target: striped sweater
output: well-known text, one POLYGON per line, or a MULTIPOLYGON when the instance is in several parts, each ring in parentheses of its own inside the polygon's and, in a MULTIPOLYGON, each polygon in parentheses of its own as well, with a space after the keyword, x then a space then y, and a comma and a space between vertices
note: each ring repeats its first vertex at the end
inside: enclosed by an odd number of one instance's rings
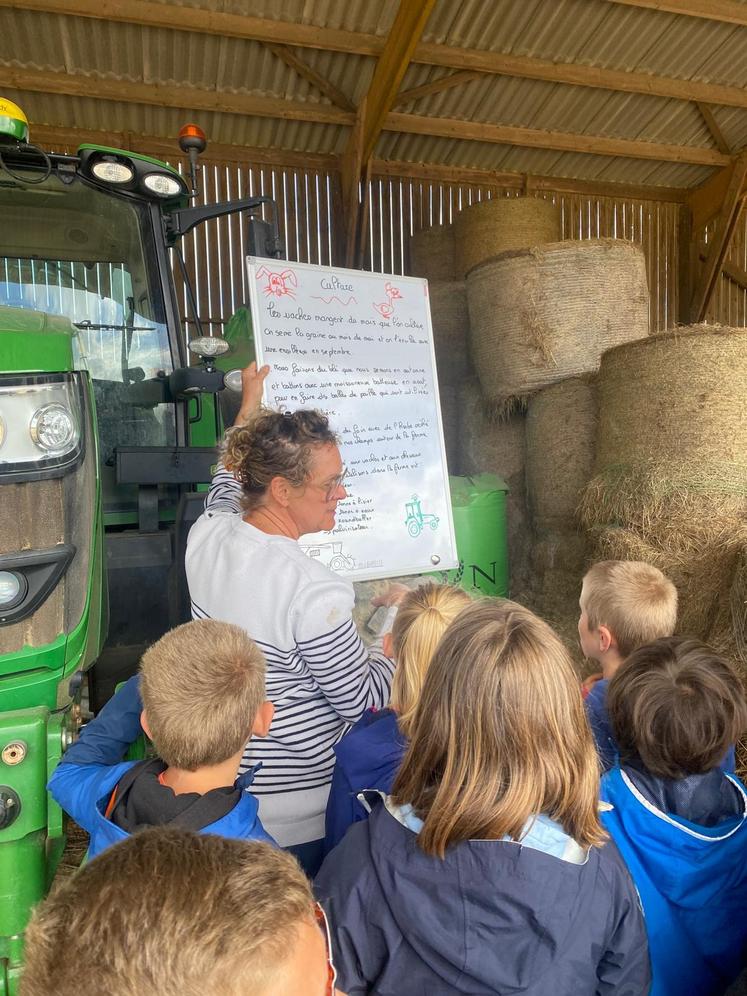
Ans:
POLYGON ((207 498, 205 512, 190 530, 185 563, 194 619, 214 618, 243 626, 264 652, 267 662, 267 696, 275 704, 275 714, 268 738, 252 738, 247 745, 240 770, 262 763, 251 788, 259 800, 262 823, 282 847, 324 837, 324 813, 335 760, 333 749, 350 724, 356 722, 367 708, 387 705, 394 664, 382 654, 364 647, 353 621, 354 587, 320 563, 307 558, 294 539, 266 534, 244 521, 240 513, 241 488, 234 476, 219 467, 207 498))

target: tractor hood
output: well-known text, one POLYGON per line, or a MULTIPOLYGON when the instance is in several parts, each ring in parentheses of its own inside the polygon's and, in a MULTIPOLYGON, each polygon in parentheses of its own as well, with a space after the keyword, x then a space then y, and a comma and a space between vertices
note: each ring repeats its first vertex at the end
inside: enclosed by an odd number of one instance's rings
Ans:
POLYGON ((7 373, 56 372, 65 372, 73 369, 73 338, 77 331, 68 319, 36 310, 0 306, 0 369, 7 373))

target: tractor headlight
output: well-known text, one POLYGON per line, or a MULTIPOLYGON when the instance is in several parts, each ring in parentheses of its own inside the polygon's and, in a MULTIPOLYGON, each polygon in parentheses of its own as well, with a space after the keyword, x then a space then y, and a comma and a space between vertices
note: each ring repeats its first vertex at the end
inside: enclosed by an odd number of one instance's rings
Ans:
POLYGON ((0 376, 0 420, 5 426, 5 433, 0 452, 0 479, 20 480, 29 478, 59 476, 76 465, 83 452, 82 386, 79 375, 75 374, 0 376))
POLYGON ((152 173, 145 176, 142 182, 146 189, 160 197, 176 197, 185 193, 184 187, 182 183, 174 177, 158 173, 152 173))
POLYGON ((24 598, 28 587, 26 580, 22 575, 12 571, 0 571, 0 609, 9 609, 13 607, 24 598))
POLYGON ((61 404, 54 403, 43 406, 35 411, 30 422, 29 429, 32 440, 40 449, 51 455, 58 455, 64 453, 74 444, 76 435, 76 425, 71 411, 61 404))
POLYGON ((117 160, 113 159, 102 159, 94 163, 91 169, 92 174, 98 179, 105 183, 118 184, 125 184, 130 182, 134 178, 135 172, 131 165, 125 162, 117 160))

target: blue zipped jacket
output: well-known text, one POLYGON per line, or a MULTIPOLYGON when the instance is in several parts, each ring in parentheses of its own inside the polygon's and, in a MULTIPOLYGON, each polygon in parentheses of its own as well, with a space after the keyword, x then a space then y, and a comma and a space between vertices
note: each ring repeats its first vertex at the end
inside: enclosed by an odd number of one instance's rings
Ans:
POLYGON ((641 897, 648 934, 653 976, 652 996, 715 996, 722 993, 742 969, 747 942, 747 792, 734 776, 726 775, 743 797, 742 815, 729 818, 707 828, 659 810, 636 788, 632 778, 618 765, 602 778, 602 798, 614 807, 601 815, 604 823, 625 860, 641 897))
POLYGON ((350 996, 456 996, 613 996, 647 996, 650 974, 645 928, 635 888, 613 842, 590 850, 582 863, 574 863, 509 840, 468 840, 447 848, 444 860, 424 853, 417 843, 417 832, 406 826, 375 793, 365 795, 374 808, 368 820, 355 823, 325 860, 314 886, 332 925, 333 958, 339 974, 338 987, 350 996))
POLYGON ((369 709, 334 748, 336 759, 326 813, 325 840, 325 854, 338 844, 351 824, 367 818, 368 812, 357 799, 358 793, 368 790, 377 790, 389 794, 407 746, 407 741, 399 729, 396 713, 390 707, 382 710, 369 709))
MULTIPOLYGON (((56 801, 90 836, 88 856, 92 858, 109 846, 127 838, 129 834, 104 815, 112 793, 124 775, 139 762, 122 760, 127 750, 141 734, 140 716, 143 708, 139 690, 139 676, 133 676, 105 706, 96 718, 84 728, 79 739, 67 750, 52 776, 47 787, 56 801)), ((258 801, 248 790, 255 772, 249 771, 237 778, 235 786, 241 790, 240 800, 227 815, 199 831, 226 837, 252 839, 275 843, 263 828, 258 813, 258 801)))
MULTIPOLYGON (((596 744, 603 770, 608 771, 618 762, 618 746, 614 736, 609 718, 606 701, 609 679, 600 679, 592 687, 585 701, 587 716, 596 744)), ((735 749, 732 745, 727 752, 720 766, 721 770, 730 774, 734 773, 736 764, 735 749)))

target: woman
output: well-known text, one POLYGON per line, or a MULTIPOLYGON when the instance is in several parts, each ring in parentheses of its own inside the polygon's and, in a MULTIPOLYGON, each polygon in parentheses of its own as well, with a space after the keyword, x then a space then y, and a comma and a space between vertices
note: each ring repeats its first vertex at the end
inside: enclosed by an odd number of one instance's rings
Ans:
POLYGON ((521 993, 525 996, 644 996, 650 979, 645 929, 635 889, 615 847, 607 846, 598 813, 599 776, 596 755, 571 662, 557 635, 531 612, 510 601, 486 600, 464 609, 440 640, 426 676, 413 721, 410 743, 389 797, 365 796, 374 809, 367 821, 355 823, 325 861, 315 886, 333 927, 334 959, 343 991, 394 996, 402 993, 457 994, 521 993))
MULTIPOLYGON (((262 823, 279 844, 294 851, 310 875, 318 868, 322 854, 325 809, 334 763, 333 748, 349 724, 356 722, 367 708, 387 704, 394 665, 384 654, 364 648, 351 616, 355 596, 352 585, 304 554, 297 542, 302 535, 334 528, 337 503, 346 497, 338 441, 325 416, 315 410, 286 413, 258 410, 264 380, 270 368, 252 365, 244 371, 242 405, 234 427, 226 435, 223 456, 206 501, 205 512, 188 534, 186 568, 194 618, 213 618, 242 625, 263 650, 267 660, 267 696, 275 704, 275 717, 268 737, 249 741, 240 770, 259 765, 251 791, 259 798, 262 823)), ((400 586, 393 586, 383 600, 392 605, 400 596, 400 586)))

